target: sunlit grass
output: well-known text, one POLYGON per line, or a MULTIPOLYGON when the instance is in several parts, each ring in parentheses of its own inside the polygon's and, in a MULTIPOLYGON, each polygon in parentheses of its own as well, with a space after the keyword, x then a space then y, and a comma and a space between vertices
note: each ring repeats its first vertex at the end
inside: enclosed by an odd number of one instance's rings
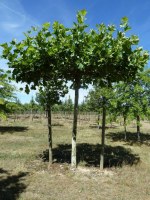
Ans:
POLYGON ((96 128, 96 119, 94 118, 90 120, 80 120, 78 128, 77 142, 78 144, 78 167, 75 171, 70 168, 70 159, 72 124, 70 120, 64 119, 53 119, 53 140, 54 164, 48 168, 47 157, 45 157, 46 162, 42 161, 43 152, 47 156, 48 142, 47 131, 47 122, 43 117, 42 120, 37 119, 31 120, 16 120, 16 122, 9 121, 1 122, 2 130, 0 136, 0 185, 6 185, 0 193, 0 199, 14 199, 14 195, 18 195, 18 199, 23 200, 30 200, 34 199, 39 200, 56 199, 66 199, 70 200, 81 199, 87 199, 118 200, 122 199, 126 200, 130 199, 135 200, 149 200, 150 196, 150 155, 149 146, 150 142, 149 138, 150 132, 150 124, 144 121, 141 131, 143 135, 143 143, 136 141, 136 127, 132 123, 128 128, 129 137, 126 142, 123 138, 123 128, 116 123, 114 128, 108 128, 106 131, 106 167, 103 172, 99 170, 99 157, 101 129, 96 128), (129 159, 137 159, 137 164, 131 164, 129 159), (123 157, 123 154, 128 161, 127 163, 123 157), (8 196, 9 190, 12 197, 8 196), (89 127, 94 124, 94 128, 89 127), (118 150, 122 151, 120 155, 118 150), (118 133, 122 134, 121 137, 118 133), (120 161, 122 162, 120 166, 120 161))

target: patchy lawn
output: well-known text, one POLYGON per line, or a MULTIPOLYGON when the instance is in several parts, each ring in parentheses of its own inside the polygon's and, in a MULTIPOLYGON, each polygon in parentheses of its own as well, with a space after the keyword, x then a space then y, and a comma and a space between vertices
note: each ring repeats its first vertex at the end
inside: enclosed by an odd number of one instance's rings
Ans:
POLYGON ((71 145, 72 119, 62 119, 57 116, 53 121, 53 154, 54 164, 48 168, 47 133, 46 119, 42 118, 32 119, 19 119, 12 121, 0 122, 0 200, 14 200, 18 199, 23 200, 56 200, 60 199, 69 200, 125 200, 150 200, 150 124, 147 122, 143 122, 141 138, 140 143, 136 138, 136 129, 134 124, 128 127, 127 140, 124 140, 123 128, 116 124, 111 128, 109 125, 106 131, 105 168, 102 172, 99 169, 99 153, 101 148, 100 143, 100 138, 101 130, 92 125, 96 122, 80 118, 80 122, 78 128, 77 145, 78 166, 76 170, 70 168, 71 152, 71 145))

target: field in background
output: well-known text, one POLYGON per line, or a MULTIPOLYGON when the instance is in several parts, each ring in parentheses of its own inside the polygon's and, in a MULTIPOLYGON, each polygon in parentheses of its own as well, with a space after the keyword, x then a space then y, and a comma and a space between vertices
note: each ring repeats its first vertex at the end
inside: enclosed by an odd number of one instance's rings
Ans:
POLYGON ((6 121, 0 121, 0 200, 8 199, 15 200, 15 199, 26 200, 47 200, 49 199, 56 200, 60 199, 77 200, 83 199, 88 200, 96 199, 105 200, 150 200, 150 124, 148 121, 142 122, 141 133, 141 142, 137 142, 136 131, 136 124, 133 122, 128 128, 127 141, 124 141, 123 127, 118 124, 107 124, 106 135, 105 167, 104 171, 99 171, 99 163, 100 141, 101 129, 97 129, 97 115, 94 113, 86 113, 83 115, 79 115, 79 122, 77 139, 78 147, 77 145, 78 166, 76 170, 70 169, 71 149, 72 114, 53 114, 53 154, 54 164, 48 168, 47 133, 47 120, 44 115, 20 115, 12 116, 6 121))

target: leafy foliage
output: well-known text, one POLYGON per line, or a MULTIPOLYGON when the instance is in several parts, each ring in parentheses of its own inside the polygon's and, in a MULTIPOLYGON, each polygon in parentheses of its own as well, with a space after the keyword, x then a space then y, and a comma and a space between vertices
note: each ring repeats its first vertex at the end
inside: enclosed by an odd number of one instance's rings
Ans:
POLYGON ((121 83, 120 83, 115 86, 116 100, 117 104, 118 112, 122 113, 127 119, 127 117, 136 118, 137 115, 141 116, 139 117, 144 117, 149 115, 149 111, 150 107, 149 108, 150 85, 150 71, 148 70, 139 74, 139 75, 136 79, 131 82, 127 83, 129 84, 121 83))
POLYGON ((14 90, 15 90, 14 86, 12 86, 9 82, 8 78, 8 74, 2 70, 0 70, 0 118, 1 118, 5 119, 6 117, 6 113, 7 109, 6 106, 7 102, 13 100, 14 98, 14 90))
POLYGON ((47 81, 46 86, 44 87, 40 87, 39 89, 39 93, 36 94, 36 100, 45 110, 50 104, 51 108, 53 105, 61 103, 60 98, 60 97, 64 97, 64 96, 68 91, 68 90, 64 83, 60 80, 50 80, 52 81, 47 81))
POLYGON ((130 29, 128 24, 128 20, 126 17, 122 18, 119 30, 113 25, 106 26, 103 23, 98 25, 96 30, 86 31, 88 25, 85 24, 85 19, 86 11, 82 10, 77 13, 77 22, 74 22, 73 28, 67 28, 58 22, 54 22, 51 31, 49 22, 44 24, 41 29, 33 27, 25 35, 25 39, 20 42, 13 40, 9 43, 0 44, 3 48, 3 58, 7 58, 9 67, 13 69, 13 77, 18 81, 26 82, 27 84, 25 89, 28 94, 29 90, 28 85, 31 83, 31 89, 35 88, 36 85, 43 84, 45 85, 47 80, 49 80, 57 74, 57 78, 63 76, 68 82, 68 80, 72 81, 74 88, 76 78, 79 86, 85 87, 88 83, 95 82, 100 77, 102 81, 107 80, 109 83, 134 78, 137 71, 141 71, 149 58, 148 52, 137 46, 139 40, 137 36, 133 35, 129 37, 126 36, 126 32, 130 29))

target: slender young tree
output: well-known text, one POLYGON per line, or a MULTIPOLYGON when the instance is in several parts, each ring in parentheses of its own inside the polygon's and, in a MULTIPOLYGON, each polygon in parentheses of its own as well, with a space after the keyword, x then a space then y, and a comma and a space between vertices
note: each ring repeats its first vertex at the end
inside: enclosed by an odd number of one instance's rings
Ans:
POLYGON ((121 82, 119 83, 114 86, 115 96, 115 103, 116 101, 115 112, 116 112, 118 116, 122 116, 123 118, 124 134, 124 139, 127 140, 127 126, 128 122, 132 120, 131 109, 130 109, 132 105, 131 100, 130 83, 127 83, 121 82))
POLYGON ((126 123, 127 119, 131 118, 131 120, 136 119, 137 123, 137 137, 139 141, 140 139, 140 118, 143 118, 149 115, 149 106, 150 86, 150 73, 149 69, 138 74, 136 78, 134 80, 127 83, 122 83, 124 82, 115 85, 115 90, 116 102, 116 110, 119 116, 120 115, 122 114, 124 119, 125 133, 125 139, 127 139, 126 132, 126 123))
POLYGON ((97 86, 94 87, 94 90, 90 91, 88 97, 87 96, 87 101, 89 105, 91 108, 96 110, 100 115, 101 112, 102 118, 102 126, 101 143, 100 162, 100 169, 102 170, 104 166, 104 161, 105 143, 105 139, 106 121, 106 115, 111 112, 113 107, 114 107, 114 92, 112 87, 109 87, 105 85, 106 86, 101 87, 97 86))
POLYGON ((135 80, 133 81, 132 85, 130 99, 131 97, 132 104, 131 111, 133 115, 136 120, 137 124, 137 137, 139 141, 141 140, 140 135, 141 131, 140 130, 140 120, 146 118, 146 117, 149 113, 149 109, 150 109, 149 105, 150 87, 150 70, 147 70, 139 74, 139 77, 135 80))
POLYGON ((53 161, 52 148, 52 119, 51 110, 54 104, 55 105, 56 103, 60 103, 60 97, 64 97, 64 95, 68 92, 67 88, 63 83, 62 81, 58 80, 52 80, 47 82, 45 87, 43 88, 41 87, 39 91, 39 93, 37 93, 36 100, 38 102, 46 109, 48 122, 48 138, 49 156, 49 165, 51 165, 53 161))

